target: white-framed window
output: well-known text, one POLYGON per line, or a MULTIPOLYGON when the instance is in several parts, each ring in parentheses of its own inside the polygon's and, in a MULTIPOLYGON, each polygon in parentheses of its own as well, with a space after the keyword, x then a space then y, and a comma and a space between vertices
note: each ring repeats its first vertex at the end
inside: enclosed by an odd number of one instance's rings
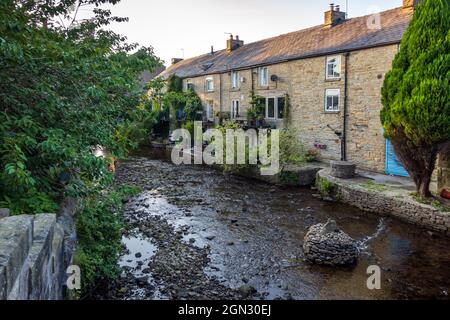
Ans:
POLYGON ((206 102, 206 116, 208 121, 214 121, 214 102, 211 100, 210 100, 206 102))
POLYGON ((239 87, 239 72, 237 71, 232 71, 231 74, 231 85, 233 89, 238 89, 239 87))
POLYGON ((286 99, 283 95, 282 97, 270 97, 266 98, 266 118, 274 120, 279 119, 283 119, 284 117, 284 113, 286 106, 286 99))
POLYGON ((210 77, 206 78, 206 80, 205 87, 207 92, 211 92, 214 91, 214 79, 211 77, 210 77))
POLYGON ((340 108, 340 89, 327 89, 325 93, 325 112, 339 112, 340 108))
POLYGON ((326 58, 326 79, 331 80, 336 79, 340 79, 341 75, 341 56, 330 56, 326 58))
POLYGON ((262 87, 268 86, 269 85, 269 81, 268 68, 266 67, 260 67, 258 73, 259 81, 259 85, 262 87))
POLYGON ((240 101, 238 100, 233 100, 231 106, 231 119, 235 119, 240 117, 240 101))

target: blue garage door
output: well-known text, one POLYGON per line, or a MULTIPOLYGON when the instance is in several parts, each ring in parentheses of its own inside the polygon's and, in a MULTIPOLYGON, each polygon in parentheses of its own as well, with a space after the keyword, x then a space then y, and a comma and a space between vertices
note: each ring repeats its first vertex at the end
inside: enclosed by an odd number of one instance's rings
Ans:
POLYGON ((391 140, 386 140, 386 173, 390 175, 400 176, 407 177, 409 176, 408 172, 405 169, 402 164, 399 160, 395 153, 392 145, 390 141, 391 140))

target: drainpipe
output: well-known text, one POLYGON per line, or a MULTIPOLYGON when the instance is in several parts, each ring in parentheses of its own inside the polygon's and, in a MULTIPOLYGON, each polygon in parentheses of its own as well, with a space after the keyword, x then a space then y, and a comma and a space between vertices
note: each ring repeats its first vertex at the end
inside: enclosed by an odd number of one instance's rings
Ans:
POLYGON ((344 53, 345 60, 344 91, 344 108, 343 127, 343 131, 341 145, 341 160, 343 161, 347 161, 347 135, 348 113, 348 61, 350 56, 350 52, 345 52, 347 53, 344 53))
POLYGON ((222 73, 220 73, 219 76, 219 110, 219 124, 222 125, 223 119, 222 120, 223 114, 223 108, 222 104, 223 100, 222 95, 222 73))

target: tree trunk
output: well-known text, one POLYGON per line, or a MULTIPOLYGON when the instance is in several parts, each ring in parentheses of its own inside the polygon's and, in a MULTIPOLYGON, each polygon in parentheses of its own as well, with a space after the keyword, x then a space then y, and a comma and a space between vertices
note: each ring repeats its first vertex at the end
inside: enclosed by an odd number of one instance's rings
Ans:
POLYGON ((417 184, 417 192, 418 196, 425 198, 428 198, 432 196, 432 195, 429 188, 430 188, 431 179, 432 173, 421 177, 417 184))
POLYGON ((430 189, 431 178, 436 164, 437 157, 439 150, 439 146, 427 145, 416 146, 409 143, 407 138, 401 130, 398 130, 395 137, 392 137, 392 144, 396 153, 400 159, 400 160, 416 184, 417 195, 421 197, 428 198, 432 196, 430 189))

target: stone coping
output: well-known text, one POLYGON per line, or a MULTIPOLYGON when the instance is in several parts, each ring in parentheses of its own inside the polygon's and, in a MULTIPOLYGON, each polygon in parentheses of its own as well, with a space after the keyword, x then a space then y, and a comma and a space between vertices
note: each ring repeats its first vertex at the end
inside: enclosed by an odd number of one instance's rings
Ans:
POLYGON ((334 177, 330 175, 330 169, 322 169, 317 174, 317 185, 322 192, 328 192, 328 195, 333 197, 340 201, 357 207, 362 210, 398 218, 406 222, 448 235, 450 235, 450 212, 445 211, 443 207, 434 206, 417 202, 411 194, 411 190, 399 186, 379 184, 368 178, 360 176, 350 179, 342 179, 334 177), (328 190, 323 190, 325 185, 328 190))

